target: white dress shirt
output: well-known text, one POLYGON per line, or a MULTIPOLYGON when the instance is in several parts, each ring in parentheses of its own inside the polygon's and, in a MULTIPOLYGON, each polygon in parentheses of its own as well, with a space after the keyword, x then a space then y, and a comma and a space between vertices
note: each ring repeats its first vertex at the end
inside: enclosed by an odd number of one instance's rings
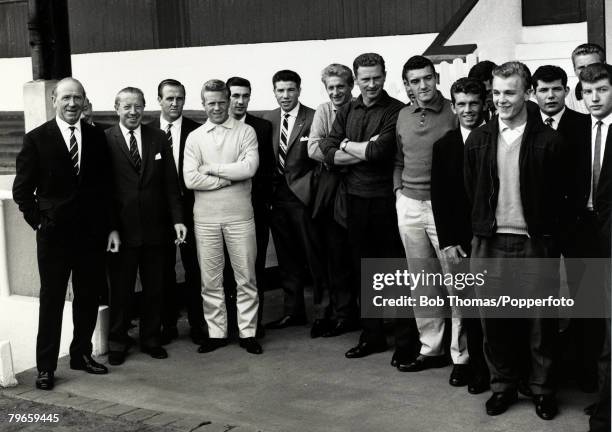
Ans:
POLYGON ((284 118, 285 114, 289 114, 288 123, 287 144, 288 144, 291 136, 292 130, 296 121, 300 106, 299 102, 291 111, 287 112, 280 110, 280 117, 279 140, 282 129, 282 125, 284 118))
POLYGON ((472 131, 478 127, 479 127, 486 123, 484 120, 483 120, 481 124, 476 127, 472 129, 469 129, 464 127, 460 125, 460 130, 462 137, 462 138, 464 145, 466 141, 472 131))
POLYGON ((160 129, 164 131, 164 134, 167 130, 168 124, 173 124, 170 130, 172 138, 172 150, 173 156, 175 163, 175 167, 178 173, 180 150, 180 141, 182 122, 182 116, 181 116, 173 122, 169 122, 162 117, 164 116, 160 116, 160 129))
MULTIPOLYGON (((595 144, 597 129, 597 125, 598 119, 592 116, 591 117, 592 124, 591 137, 591 189, 587 206, 591 210, 593 207, 592 175, 592 170, 594 159, 595 148, 595 144)), ((603 168, 603 162, 605 151, 607 138, 609 127, 612 122, 612 113, 607 116, 601 120, 602 124, 601 129, 601 137, 600 160, 600 167, 603 168)))
MULTIPOLYGON (((136 139, 138 150, 141 158, 141 160, 143 156, 142 149, 141 128, 140 124, 136 129, 133 130, 136 139)), ((129 152, 130 148, 130 133, 129 135, 130 130, 126 128, 123 124, 119 123, 120 128, 126 142, 127 147, 129 152)))
POLYGON ((56 116, 56 122, 59 128, 69 153, 70 153, 70 140, 71 132, 70 127, 74 127, 74 134, 77 142, 78 154, 78 163, 79 169, 81 163, 82 145, 81 122, 79 121, 73 125, 71 125, 63 120, 56 116))
POLYGON ((499 117, 499 127, 500 133, 504 140, 508 144, 512 143, 521 136, 524 132, 526 126, 526 122, 512 129, 507 125, 499 117))
POLYGON ((553 119, 551 126, 554 130, 557 130, 560 120, 566 109, 565 105, 560 112, 552 116, 550 116, 541 111, 540 112, 542 120, 546 125, 546 121, 549 117, 553 119))

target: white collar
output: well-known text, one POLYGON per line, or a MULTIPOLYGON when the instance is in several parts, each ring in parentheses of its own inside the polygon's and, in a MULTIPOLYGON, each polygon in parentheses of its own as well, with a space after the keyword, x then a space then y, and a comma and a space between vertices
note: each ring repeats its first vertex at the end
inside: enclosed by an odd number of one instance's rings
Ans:
MULTIPOLYGON (((123 135, 127 137, 130 131, 130 130, 124 126, 120 121, 119 124, 119 125, 123 135)), ((138 127, 133 130, 134 134, 136 135, 140 135, 141 129, 141 125, 138 126, 138 127)))
POLYGON ((81 132, 81 122, 80 120, 76 122, 76 123, 72 125, 63 120, 57 116, 56 115, 55 119, 58 126, 62 131, 65 130, 69 130, 69 128, 74 127, 76 131, 81 132))
MULTIPOLYGON (((602 125, 609 127, 612 122, 612 112, 602 119, 601 118, 601 122, 604 124, 602 125)), ((595 117, 591 115, 592 127, 593 128, 597 127, 596 126, 596 124, 599 120, 595 118, 595 117)))
POLYGON ((220 126, 227 129, 232 129, 235 125, 236 120, 231 116, 228 116, 227 120, 221 124, 217 124, 212 122, 208 119, 206 121, 204 125, 204 129, 207 133, 214 129, 218 126, 220 126))
POLYGON ((183 118, 182 115, 177 119, 171 122, 167 121, 163 116, 164 115, 160 115, 160 129, 166 130, 169 123, 170 125, 170 123, 176 128, 181 127, 183 118))
POLYGON ((285 114, 289 114, 292 117, 297 118, 298 113, 299 111, 300 105, 299 100, 298 102, 294 108, 291 111, 287 112, 283 111, 281 107, 281 119, 285 114))
POLYGON ((546 119, 551 118, 554 120, 554 125, 558 126, 560 122, 560 120, 566 109, 565 105, 558 113, 552 116, 550 116, 546 114, 540 110, 541 118, 542 116, 542 120, 545 124, 546 119))
POLYGON ((509 130, 517 132, 521 134, 523 133, 527 123, 527 121, 526 121, 522 124, 513 128, 511 128, 506 124, 502 121, 501 117, 498 117, 499 127, 500 132, 505 132, 503 131, 509 130))

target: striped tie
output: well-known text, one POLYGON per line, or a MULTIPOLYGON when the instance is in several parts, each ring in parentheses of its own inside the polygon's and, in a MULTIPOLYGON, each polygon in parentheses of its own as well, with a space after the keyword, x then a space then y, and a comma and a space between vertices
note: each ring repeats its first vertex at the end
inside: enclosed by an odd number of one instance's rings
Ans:
POLYGON ((593 159, 592 172, 592 192, 593 202, 595 202, 595 198, 600 175, 601 169, 601 133, 602 121, 596 121, 597 128, 593 153, 594 155, 593 159))
POLYGON ((69 147, 69 151, 72 164, 75 175, 79 175, 79 155, 77 141, 74 133, 75 129, 74 125, 69 127, 70 131, 69 147))
POLYGON ((171 124, 173 123, 169 123, 167 126, 166 132, 166 136, 169 146, 170 147, 172 148, 173 143, 171 129, 173 125, 171 124))
POLYGON ((136 167, 137 171, 140 171, 141 165, 141 159, 137 144, 137 142, 133 131, 129 131, 130 137, 130 155, 132 160, 136 167))
POLYGON ((548 117, 545 121, 545 124, 550 127, 553 128, 553 124, 554 120, 552 117, 548 117))
POLYGON ((280 174, 284 174, 286 155, 287 155, 288 141, 288 119, 291 114, 285 113, 284 118, 282 123, 279 147, 278 158, 278 170, 280 174))

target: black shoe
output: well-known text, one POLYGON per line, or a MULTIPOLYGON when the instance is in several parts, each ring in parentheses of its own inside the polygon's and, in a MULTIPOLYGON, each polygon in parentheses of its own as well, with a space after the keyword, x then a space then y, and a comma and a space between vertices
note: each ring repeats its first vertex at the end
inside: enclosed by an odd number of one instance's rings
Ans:
POLYGON ((339 319, 329 330, 322 335, 324 337, 334 337, 350 332, 356 331, 360 329, 360 324, 356 321, 348 319, 339 319))
POLYGON ((54 386, 54 372, 50 371, 39 371, 36 381, 36 388, 43 390, 52 390, 54 386))
POLYGON ((468 382, 468 392, 471 394, 479 394, 484 392, 490 388, 490 382, 488 377, 484 376, 475 376, 470 378, 468 382))
POLYGON ((262 354, 263 350, 261 346, 258 342, 255 337, 249 337, 245 338, 240 338, 239 344, 242 348, 246 349, 247 352, 253 354, 262 354))
POLYGON ((162 345, 166 345, 168 344, 178 337, 178 331, 176 327, 164 327, 161 332, 160 338, 161 342, 162 345))
POLYGON ((211 352, 219 348, 227 346, 228 343, 227 338, 207 338, 204 342, 197 350, 198 353, 206 353, 211 352))
POLYGON ((304 325, 308 322, 305 317, 298 317, 291 315, 286 315, 281 318, 277 320, 267 323, 265 326, 266 329, 283 329, 292 326, 299 326, 304 325))
POLYGON ((190 337, 192 341, 194 344, 199 345, 203 344, 205 340, 207 337, 207 333, 202 328, 198 327, 192 327, 190 331, 190 337))
POLYGON ((387 347, 386 343, 380 343, 376 344, 368 342, 359 342, 358 345, 348 350, 345 354, 345 358, 361 358, 372 354, 386 351, 387 347))
POLYGON ((109 351, 108 356, 108 360, 109 364, 115 366, 123 364, 125 360, 126 353, 123 351, 109 351))
POLYGON ((153 347, 141 348, 141 352, 148 354, 153 358, 156 359, 164 359, 168 357, 167 351, 163 348, 160 346, 155 346, 153 347))
POLYGON ((551 420, 558 414, 558 409, 556 399, 554 395, 547 394, 545 395, 535 395, 533 399, 535 405, 535 409, 536 413, 541 419, 546 420, 551 420))
POLYGON ((448 360, 445 355, 435 356, 431 356, 419 355, 413 362, 406 364, 399 364, 397 368, 402 372, 417 372, 432 368, 440 368, 445 366, 448 364, 448 360))
POLYGON ((415 358, 414 355, 407 355, 402 352, 396 350, 393 355, 391 361, 391 366, 397 368, 401 365, 404 367, 409 364, 413 362, 415 358))
POLYGON ((311 338, 317 338, 322 336, 332 328, 336 324, 335 321, 328 319, 315 319, 313 323, 311 328, 310 333, 311 338))
POLYGON ((260 323, 258 323, 256 331, 256 336, 254 336, 258 339, 263 339, 265 336, 265 330, 264 326, 260 323))
POLYGON ((105 366, 97 362, 92 359, 91 355, 83 355, 76 358, 70 358, 70 368, 74 370, 82 370, 88 373, 93 374, 107 374, 108 370, 105 366))
POLYGON ((494 392, 492 396, 487 400, 486 405, 486 411, 489 416, 494 416, 499 415, 503 413, 507 410, 509 406, 516 402, 518 398, 516 391, 508 391, 506 392, 494 392))
POLYGON ((518 384, 518 392, 524 396, 529 398, 533 398, 533 393, 531 389, 528 384, 524 381, 520 380, 518 384))
POLYGON ((449 383, 451 386, 458 387, 466 386, 468 384, 469 368, 468 364, 455 364, 452 371, 449 379, 449 383))

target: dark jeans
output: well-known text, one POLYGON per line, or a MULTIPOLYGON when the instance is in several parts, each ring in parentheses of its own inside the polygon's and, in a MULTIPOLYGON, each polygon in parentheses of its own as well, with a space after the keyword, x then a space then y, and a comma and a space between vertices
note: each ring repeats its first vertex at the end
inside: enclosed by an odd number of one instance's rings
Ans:
MULTIPOLYGON (((484 338, 484 352, 491 376, 491 388, 493 392, 515 391, 519 381, 524 376, 523 365, 527 362, 529 369, 528 384, 534 394, 551 394, 555 391, 552 374, 552 365, 558 329, 558 320, 553 318, 481 318, 484 338)), ((508 234, 497 234, 490 238, 474 237, 472 244, 472 259, 489 258, 486 290, 499 289, 503 283, 509 293, 514 286, 518 291, 541 286, 542 275, 549 274, 550 269, 541 267, 537 260, 525 260, 521 262, 523 268, 515 272, 513 277, 509 277, 507 265, 503 261, 508 258, 546 258, 553 257, 558 253, 551 240, 508 234)))

